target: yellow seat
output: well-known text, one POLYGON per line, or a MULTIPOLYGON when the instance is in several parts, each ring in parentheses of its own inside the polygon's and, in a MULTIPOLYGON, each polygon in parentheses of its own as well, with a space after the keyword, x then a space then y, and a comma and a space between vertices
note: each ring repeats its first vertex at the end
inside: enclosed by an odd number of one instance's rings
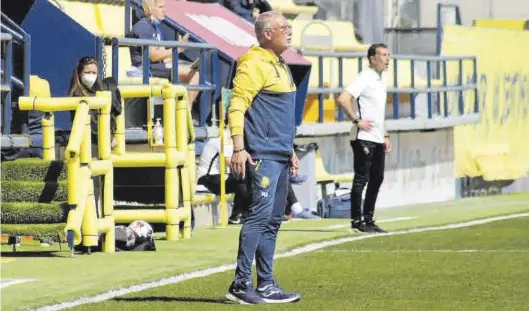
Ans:
POLYGON ((355 34, 354 24, 352 22, 348 21, 330 20, 332 21, 326 21, 326 23, 331 29, 334 36, 334 40, 335 42, 334 47, 336 51, 363 52, 367 52, 370 45, 361 43, 357 41, 355 34))
POLYGON ((125 16, 124 10, 124 6, 103 4, 95 4, 96 19, 100 19, 103 32, 105 35, 105 37, 116 37, 121 38, 125 36, 124 30, 125 16))
MULTIPOLYGON (((308 94, 306 101, 305 107, 303 112, 302 123, 314 123, 318 122, 319 118, 319 102, 317 94, 308 94)), ((334 98, 328 98, 324 100, 324 116, 323 123, 332 123, 336 121, 336 104, 334 98)))
POLYGON ((30 85, 29 96, 32 97, 51 97, 51 95, 50 86, 48 81, 39 77, 40 76, 32 75, 30 77, 30 85))
POLYGON ((316 179, 318 183, 330 183, 349 182, 353 182, 353 174, 330 174, 326 169, 323 160, 319 151, 316 151, 316 179))
POLYGON ((296 4, 293 0, 268 0, 269 4, 271 5, 273 10, 278 11, 284 14, 288 17, 292 16, 295 17, 303 17, 312 18, 316 13, 319 7, 314 6, 310 6, 300 5, 296 4))
POLYGON ((346 21, 333 21, 311 20, 293 20, 289 22, 292 24, 292 39, 291 46, 300 50, 303 42, 303 49, 308 50, 328 50, 354 52, 366 52, 370 45, 361 43, 356 40, 354 26, 352 22, 346 21), (327 41, 329 36, 332 37, 332 46, 325 47, 316 39, 319 37, 327 41), (302 36, 306 36, 307 39, 311 37, 315 39, 307 43, 308 40, 302 40, 302 36))
POLYGON ((82 26, 93 34, 97 36, 109 38, 114 37, 124 37, 124 6, 102 4, 98 4, 83 2, 63 0, 57 0, 57 2, 53 1, 51 3, 62 8, 64 12, 82 26))

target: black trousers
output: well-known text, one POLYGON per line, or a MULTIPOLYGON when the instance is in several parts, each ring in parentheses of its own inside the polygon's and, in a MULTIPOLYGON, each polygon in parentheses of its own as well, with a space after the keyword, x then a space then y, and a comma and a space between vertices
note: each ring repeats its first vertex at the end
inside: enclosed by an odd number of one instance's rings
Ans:
MULTIPOLYGON (((245 211, 249 207, 250 203, 250 198, 246 183, 238 180, 232 177, 232 175, 228 175, 225 186, 226 186, 226 194, 234 193, 234 204, 231 216, 235 217, 245 211)), ((197 183, 203 185, 210 191, 216 195, 220 195, 220 175, 206 175, 199 178, 197 183)))
POLYGON ((291 206, 296 203, 298 202, 297 197, 296 197, 291 184, 290 182, 289 186, 289 190, 287 196, 287 202, 285 210, 285 214, 289 216, 292 212, 291 206))
POLYGON ((384 178, 385 152, 384 144, 376 143, 370 141, 357 140, 351 141, 351 145, 354 155, 354 178, 351 193, 351 219, 359 219, 363 216, 365 220, 372 220, 374 215, 375 205, 380 187, 384 178), (361 208, 362 198, 362 193, 367 183, 366 195, 364 204, 363 213, 361 208))
POLYGON ((167 79, 170 81, 172 81, 172 69, 170 68, 163 68, 165 69, 157 68, 152 68, 151 66, 151 73, 153 77, 167 79))

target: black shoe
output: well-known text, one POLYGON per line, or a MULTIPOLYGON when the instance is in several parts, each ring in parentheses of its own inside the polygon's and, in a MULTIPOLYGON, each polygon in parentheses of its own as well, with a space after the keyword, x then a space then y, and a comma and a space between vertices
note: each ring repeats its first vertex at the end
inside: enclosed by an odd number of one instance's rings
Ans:
POLYGON ((367 220, 365 223, 365 228, 366 232, 377 233, 388 233, 377 225, 374 220, 367 220))
POLYGON ((366 232, 365 225, 361 220, 354 220, 352 221, 351 222, 351 230, 357 232, 366 232))
POLYGON ((230 287, 226 296, 230 300, 236 302, 240 304, 264 304, 265 300, 261 297, 251 285, 252 283, 241 286, 235 286, 233 282, 230 287))
POLYGON ((280 288, 276 282, 257 288, 257 292, 262 298, 266 303, 287 303, 296 302, 300 300, 301 298, 300 294, 296 293, 290 293, 285 291, 280 288))

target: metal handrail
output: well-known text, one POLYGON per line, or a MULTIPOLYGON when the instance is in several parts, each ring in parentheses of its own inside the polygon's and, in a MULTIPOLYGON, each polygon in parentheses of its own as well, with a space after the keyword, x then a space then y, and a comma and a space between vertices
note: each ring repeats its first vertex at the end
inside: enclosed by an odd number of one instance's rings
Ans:
POLYGON ((7 135, 11 134, 12 105, 11 101, 12 91, 12 85, 13 63, 13 37, 11 34, 1 33, 0 38, 2 42, 6 42, 4 59, 5 65, 5 70, 4 75, 5 83, 2 83, 2 91, 5 92, 5 95, 3 103, 2 130, 2 134, 7 135))
MULTIPOLYGON (((467 55, 459 56, 433 56, 411 55, 391 55, 392 59, 404 60, 425 61, 441 61, 464 60, 475 60, 476 56, 467 55)), ((326 57, 349 58, 367 58, 366 53, 350 52, 341 52, 313 51, 309 51, 305 50, 300 53, 304 56, 321 56, 326 57)))
MULTIPOLYGON (((178 65, 178 48, 192 48, 199 49, 201 53, 199 80, 199 85, 184 85, 189 90, 194 90, 214 92, 218 92, 219 82, 219 76, 217 73, 219 69, 219 60, 217 48, 213 45, 209 44, 188 42, 176 41, 160 41, 139 39, 127 38, 112 38, 112 75, 118 82, 119 70, 119 47, 123 46, 132 47, 141 47, 143 57, 142 61, 143 83, 148 85, 150 77, 150 64, 149 51, 148 47, 163 47, 172 49, 173 56, 172 73, 173 79, 172 84, 179 84, 178 65), (204 52, 209 50, 213 52, 211 56, 212 60, 213 69, 211 73, 212 77, 210 85, 206 84, 205 78, 206 74, 205 63, 206 65, 206 56, 204 52)), ((205 128, 206 124, 207 103, 205 96, 200 96, 200 126, 205 128)), ((212 107, 212 111, 215 115, 215 107, 212 107)))
MULTIPOLYGON (((434 56, 392 55, 392 61, 394 62, 393 75, 394 87, 387 88, 387 92, 393 93, 393 115, 394 119, 399 119, 399 94, 410 94, 411 116, 414 120, 416 116, 415 101, 417 93, 427 93, 428 117, 429 119, 433 118, 433 94, 437 94, 444 93, 444 117, 448 117, 448 107, 447 92, 459 92, 458 101, 459 114, 464 114, 463 92, 469 90, 474 90, 474 112, 479 113, 477 71, 477 60, 476 56, 463 55, 461 56, 434 56), (407 88, 400 88, 398 84, 398 60, 410 60, 411 87, 407 88), (415 87, 415 62, 426 62, 427 68, 426 87, 420 88, 415 87), (459 71, 458 84, 454 85, 448 85, 446 70, 446 63, 452 61, 459 63, 459 71), (432 62, 438 63, 442 63, 442 86, 438 87, 432 87, 432 62), (472 83, 463 84, 463 61, 472 61, 473 65, 472 83)), ((324 118, 323 94, 332 94, 344 91, 343 78, 343 58, 353 58, 358 60, 358 70, 362 72, 362 60, 367 57, 364 53, 344 52, 312 51, 299 51, 304 56, 314 56, 318 57, 319 74, 318 81, 318 88, 308 88, 308 94, 318 94, 319 112, 319 122, 322 123, 324 118), (339 76, 339 83, 338 87, 324 87, 323 74, 323 59, 326 57, 338 58, 339 76)), ((344 115, 340 108, 338 117, 339 121, 344 121, 344 115)))
MULTIPOLYGON (((0 15, 2 22, 1 27, 2 31, 6 31, 13 39, 9 41, 5 56, 6 64, 6 77, 7 75, 7 67, 10 67, 9 78, 9 82, 6 82, 11 90, 13 85, 22 88, 22 96, 28 96, 30 88, 30 76, 31 43, 31 36, 13 21, 5 14, 2 11, 0 15), (13 42, 23 45, 23 73, 21 79, 13 76, 13 63, 12 46, 13 42)), ((8 104, 4 105, 4 113, 2 123, 3 133, 9 135, 11 131, 10 130, 12 114, 11 111, 11 91, 9 91, 5 99, 8 104)), ((22 133, 27 134, 28 132, 28 122, 27 118, 22 125, 22 133)))
POLYGON ((15 31, 19 33, 26 33, 24 30, 13 21, 5 14, 2 11, 1 16, 1 18, 10 25, 10 27, 14 28, 15 31))

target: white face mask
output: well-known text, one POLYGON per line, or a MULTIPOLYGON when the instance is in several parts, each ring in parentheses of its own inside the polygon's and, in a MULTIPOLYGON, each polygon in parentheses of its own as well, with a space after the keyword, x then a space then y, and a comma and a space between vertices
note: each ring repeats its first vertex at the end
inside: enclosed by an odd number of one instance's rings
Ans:
POLYGON ((97 75, 95 74, 83 74, 81 78, 83 84, 89 89, 91 89, 97 79, 97 75))

